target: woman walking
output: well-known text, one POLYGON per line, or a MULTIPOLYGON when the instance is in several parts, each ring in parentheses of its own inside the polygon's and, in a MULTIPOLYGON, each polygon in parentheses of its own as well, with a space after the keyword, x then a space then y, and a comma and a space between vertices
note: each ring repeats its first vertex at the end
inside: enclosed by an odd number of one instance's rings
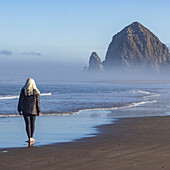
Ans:
POLYGON ((41 112, 40 105, 40 93, 36 86, 35 82, 32 78, 28 78, 24 86, 21 90, 21 91, 18 104, 18 111, 20 115, 23 115, 25 122, 26 126, 26 130, 28 138, 28 142, 31 143, 35 142, 35 138, 34 140, 33 137, 35 127, 35 123, 36 115, 39 116, 41 112))

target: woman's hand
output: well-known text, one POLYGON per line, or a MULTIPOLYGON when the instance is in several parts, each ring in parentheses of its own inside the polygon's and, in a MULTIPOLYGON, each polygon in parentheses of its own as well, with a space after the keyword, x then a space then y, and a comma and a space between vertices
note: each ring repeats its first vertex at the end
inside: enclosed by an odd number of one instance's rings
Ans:
POLYGON ((40 116, 41 114, 42 113, 37 113, 37 116, 40 116))
POLYGON ((20 117, 22 114, 20 110, 19 113, 20 117))

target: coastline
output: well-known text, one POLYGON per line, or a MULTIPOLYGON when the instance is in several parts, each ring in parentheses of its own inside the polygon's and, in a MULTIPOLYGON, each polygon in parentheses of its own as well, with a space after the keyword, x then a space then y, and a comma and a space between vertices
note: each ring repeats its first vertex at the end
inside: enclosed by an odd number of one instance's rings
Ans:
POLYGON ((154 116, 152 117, 128 118, 122 118, 115 121, 111 124, 103 125, 97 127, 100 132, 94 137, 89 137, 81 139, 76 140, 73 142, 63 143, 37 147, 26 148, 0 149, 0 161, 1 159, 0 167, 3 169, 63 169, 114 169, 118 170, 121 169, 137 169, 141 170, 146 169, 152 170, 153 169, 168 169, 170 166, 169 158, 170 160, 170 116, 154 116), (5 150, 8 152, 3 152, 5 150))

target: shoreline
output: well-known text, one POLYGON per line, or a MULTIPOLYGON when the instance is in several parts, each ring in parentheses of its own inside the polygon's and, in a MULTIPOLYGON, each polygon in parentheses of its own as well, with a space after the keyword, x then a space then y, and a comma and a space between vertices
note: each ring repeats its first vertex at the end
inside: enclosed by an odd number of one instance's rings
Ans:
MULTIPOLYGON (((88 111, 110 111, 114 110, 125 109, 138 106, 146 104, 149 104, 156 103, 156 100, 149 100, 145 101, 140 101, 128 103, 125 104, 127 105, 121 105, 110 107, 103 107, 99 108, 101 107, 87 108, 79 109, 75 111, 66 112, 56 113, 41 113, 40 117, 41 116, 58 116, 73 115, 77 115, 81 113, 81 112, 88 111)), ((0 115, 0 119, 1 118, 19 117, 21 116, 17 113, 15 114, 6 114, 0 115)))
POLYGON ((93 137, 89 137, 81 139, 78 139, 73 142, 62 143, 43 146, 38 147, 24 148, 20 148, 0 149, 0 157, 1 161, 0 166, 3 169, 9 169, 13 168, 22 169, 31 169, 29 168, 38 169, 85 169, 129 169, 157 169, 166 168, 170 167, 170 161, 169 163, 170 155, 170 145, 169 147, 170 139, 170 116, 153 116, 151 117, 129 118, 121 118, 110 124, 98 126, 99 133, 93 137), (9 152, 2 153, 3 150, 7 150, 9 152))
MULTIPOLYGON (((94 136, 94 133, 99 133, 95 127, 101 125, 110 123, 115 120, 107 117, 108 112, 104 111, 97 111, 99 112, 93 111, 82 111, 81 114, 67 115, 62 116, 58 115, 43 116, 37 117, 35 132, 34 136, 36 140, 36 141, 33 146, 37 146, 37 147, 56 143, 69 142, 74 141, 77 139, 86 138, 84 137, 94 136)), ((27 147, 29 145, 28 144, 24 142, 27 140, 27 137, 25 129, 25 125, 24 120, 22 116, 18 117, 13 118, 9 117, 2 119, 0 126, 0 132, 1 136, 0 145, 0 149, 19 148, 27 147), (10 133, 11 134, 10 136, 6 135, 10 133)))

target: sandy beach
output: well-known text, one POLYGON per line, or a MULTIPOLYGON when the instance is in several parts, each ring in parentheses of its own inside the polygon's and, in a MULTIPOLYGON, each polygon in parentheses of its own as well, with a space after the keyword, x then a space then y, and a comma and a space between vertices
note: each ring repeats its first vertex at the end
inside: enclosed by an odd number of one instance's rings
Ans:
POLYGON ((168 115, 164 117, 152 117, 134 118, 120 119, 113 124, 105 125, 98 127, 101 133, 97 134, 97 136, 88 138, 81 139, 74 142, 57 144, 45 146, 37 147, 25 148, 3 149, 0 150, 0 169, 57 169, 61 170, 65 169, 76 170, 87 169, 91 170, 98 169, 133 170, 131 169, 145 170, 170 169, 170 118, 168 115))

